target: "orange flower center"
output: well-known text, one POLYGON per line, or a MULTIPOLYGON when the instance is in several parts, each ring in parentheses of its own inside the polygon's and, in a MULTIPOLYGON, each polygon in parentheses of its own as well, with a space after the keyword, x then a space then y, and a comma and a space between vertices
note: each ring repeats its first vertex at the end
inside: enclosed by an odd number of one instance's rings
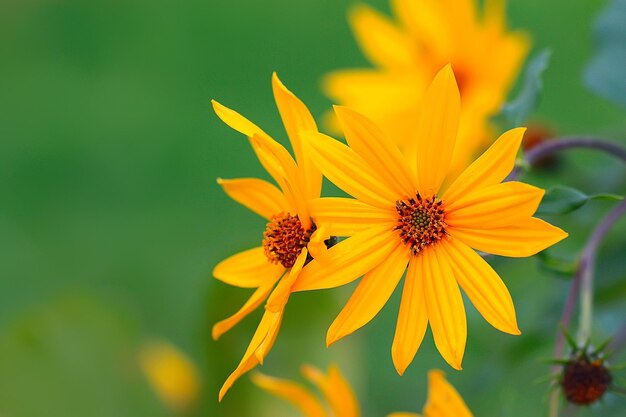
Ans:
POLYGON ((295 263, 297 258, 308 243, 312 234, 316 228, 314 224, 310 230, 304 229, 297 215, 292 217, 289 213, 281 213, 273 216, 267 224, 266 229, 264 233, 263 246, 265 254, 269 262, 276 264, 280 263, 284 268, 291 268, 295 263))
POLYGON ((583 357, 571 361, 565 366, 561 382, 564 393, 568 401, 580 405, 588 405, 600 399, 609 387, 612 380, 611 374, 600 359, 590 361, 589 359, 583 357))
POLYGON ((398 213, 398 223, 394 230, 400 230, 400 237, 404 244, 410 247, 412 255, 416 255, 426 247, 434 244, 444 237, 446 225, 445 220, 445 213, 443 202, 434 195, 428 198, 423 198, 418 192, 415 198, 411 198, 407 200, 398 200, 396 203, 396 209, 398 213))

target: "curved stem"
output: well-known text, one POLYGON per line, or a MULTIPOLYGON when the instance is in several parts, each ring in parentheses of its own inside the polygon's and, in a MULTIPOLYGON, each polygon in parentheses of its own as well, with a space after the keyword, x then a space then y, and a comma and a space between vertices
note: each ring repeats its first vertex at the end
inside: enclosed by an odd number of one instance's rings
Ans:
MULTIPOLYGON (((548 140, 537 145, 532 148, 525 153, 524 158, 525 162, 532 167, 538 160, 562 150, 578 148, 595 149, 606 153, 621 160, 626 164, 626 149, 620 144, 602 139, 590 137, 564 137, 548 140)), ((512 180, 516 178, 521 174, 522 168, 518 166, 514 168, 506 180, 512 180)))

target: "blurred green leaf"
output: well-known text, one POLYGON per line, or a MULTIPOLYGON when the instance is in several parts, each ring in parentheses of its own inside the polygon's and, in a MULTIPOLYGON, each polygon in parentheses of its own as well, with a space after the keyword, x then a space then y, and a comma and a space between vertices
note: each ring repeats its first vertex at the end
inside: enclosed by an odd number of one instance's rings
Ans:
POLYGON ((540 267, 544 270, 571 278, 573 277, 578 267, 578 259, 570 259, 555 255, 547 251, 539 252, 537 256, 540 262, 540 267))
POLYGON ((584 77, 587 87, 596 94, 620 104, 626 106, 626 14, 626 0, 614 0, 601 12, 597 19, 594 32, 597 49, 595 55, 587 66, 584 77))
POLYGON ((536 213, 542 215, 548 214, 552 215, 557 214, 566 214, 576 210, 584 205, 591 200, 623 200, 622 196, 611 194, 602 194, 588 195, 574 188, 560 185, 553 187, 546 192, 536 213))
POLYGON ((538 106, 543 87, 543 83, 541 78, 543 73, 548 67, 552 53, 550 49, 545 49, 528 62, 524 75, 524 82, 520 91, 515 99, 504 105, 502 110, 502 114, 507 121, 513 126, 520 126, 524 124, 529 116, 538 106))

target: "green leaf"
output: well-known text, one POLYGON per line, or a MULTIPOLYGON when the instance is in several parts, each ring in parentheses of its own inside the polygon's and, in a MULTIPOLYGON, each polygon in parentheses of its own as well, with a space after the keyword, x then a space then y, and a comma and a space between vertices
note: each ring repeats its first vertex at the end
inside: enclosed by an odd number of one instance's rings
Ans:
POLYGON ((578 190, 571 187, 563 186, 559 185, 547 190, 536 213, 542 215, 566 214, 576 210, 584 205, 591 200, 623 200, 622 196, 611 194, 604 194, 588 195, 578 190))
POLYGON ((572 278, 576 272, 578 267, 578 260, 569 258, 560 257, 552 254, 546 251, 538 253, 537 257, 540 262, 540 267, 545 270, 562 276, 566 276, 572 278))
POLYGON ((524 82, 522 87, 516 98, 503 106, 502 113, 504 117, 513 127, 522 126, 526 121, 528 117, 537 107, 539 103, 543 84, 541 77, 548 66, 552 52, 548 49, 544 49, 529 62, 524 73, 524 82))
POLYGON ((594 36, 597 48, 594 56, 587 66, 584 76, 586 86, 593 92, 605 98, 626 106, 626 76, 624 70, 626 66, 626 0, 614 0, 604 9, 598 17, 595 25, 594 36))

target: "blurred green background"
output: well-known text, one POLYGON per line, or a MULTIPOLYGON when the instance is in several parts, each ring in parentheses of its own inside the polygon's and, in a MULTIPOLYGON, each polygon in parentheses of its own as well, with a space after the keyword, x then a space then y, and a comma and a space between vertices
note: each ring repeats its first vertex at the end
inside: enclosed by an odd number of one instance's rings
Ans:
MULTIPOLYGON (((211 268, 224 257, 259 244, 265 222, 227 198, 214 181, 216 177, 265 176, 243 137, 221 123, 209 107, 211 97, 239 111, 285 143, 285 137, 271 94, 270 77, 273 70, 320 117, 330 104, 319 91, 319 78, 331 69, 366 65, 348 29, 345 14, 353 0, 255 1, 24 0, 0 2, 0 417, 172 416, 154 393, 137 365, 137 350, 147 340, 166 339, 191 357, 201 373, 202 392, 188 416, 291 416, 296 411, 254 388, 245 376, 218 406, 217 389, 240 360, 259 318, 256 313, 216 343, 210 339, 210 325, 234 312, 250 293, 212 280, 211 268)), ((468 305, 469 334, 464 373, 451 370, 439 356, 428 335, 411 367, 401 379, 392 368, 390 350, 399 293, 370 325, 328 350, 324 348, 325 331, 352 289, 296 295, 290 301, 281 334, 263 369, 273 375, 296 378, 304 361, 322 367, 337 361, 353 385, 366 417, 382 416, 391 411, 420 411, 425 399, 426 370, 436 366, 445 370, 476 416, 544 416, 548 387, 534 382, 550 370, 540 359, 552 357, 553 341, 568 282, 540 269, 535 259, 493 260, 492 264, 504 276, 516 302, 522 337, 511 337, 494 330, 468 305)), ((591 25, 604 1, 509 0, 509 14, 513 27, 528 29, 538 50, 549 46, 555 53, 545 77, 544 99, 534 119, 561 134, 588 133, 626 140, 624 110, 587 92, 581 83, 583 67, 592 54, 591 25)), ((598 266, 598 306, 595 332, 600 340, 622 325, 626 292, 625 228, 622 224, 603 245, 598 266)), ((538 185, 565 183, 589 192, 625 192, 624 168, 602 155, 571 151, 552 171, 535 173, 527 179, 538 185)), ((592 228, 613 203, 594 202, 575 213, 550 220, 569 231, 572 237, 554 250, 574 255, 592 228)), ((624 400, 609 394, 603 404, 581 411, 578 415, 623 416, 624 400)), ((367 3, 388 11, 387 0, 371 0, 367 3)))

